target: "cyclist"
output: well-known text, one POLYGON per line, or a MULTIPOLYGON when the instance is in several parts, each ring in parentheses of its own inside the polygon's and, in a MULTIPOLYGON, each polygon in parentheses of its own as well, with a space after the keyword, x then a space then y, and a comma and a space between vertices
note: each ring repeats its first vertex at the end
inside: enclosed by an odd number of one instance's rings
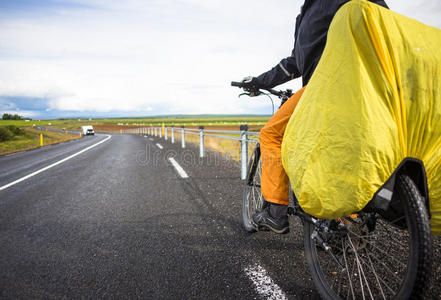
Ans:
MULTIPOLYGON (((277 233, 289 233, 289 226, 287 212, 289 201, 289 182, 281 161, 281 148, 282 140, 287 123, 316 67, 323 52, 329 27, 333 17, 339 8, 350 0, 305 0, 300 13, 296 19, 294 48, 290 56, 281 60, 279 64, 257 77, 247 77, 242 81, 245 88, 255 89, 264 88, 272 88, 295 78, 302 77, 303 87, 290 98, 272 117, 260 132, 259 140, 261 149, 262 164, 261 189, 265 202, 263 211, 253 214, 253 221, 260 227, 266 227, 277 233)), ((386 8, 389 8, 383 0, 368 0, 386 8)))

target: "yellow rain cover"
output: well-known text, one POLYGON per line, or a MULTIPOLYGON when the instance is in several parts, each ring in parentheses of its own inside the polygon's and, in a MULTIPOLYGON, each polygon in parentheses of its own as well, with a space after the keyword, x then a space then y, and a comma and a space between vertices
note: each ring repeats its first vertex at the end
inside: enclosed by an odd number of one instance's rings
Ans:
POLYGON ((364 0, 355 0, 347 3, 335 15, 330 28, 324 53, 306 89, 287 126, 282 146, 283 164, 302 208, 307 212, 317 217, 330 219, 347 215, 360 210, 372 199, 374 194, 388 179, 405 157, 413 157, 423 161, 427 175, 431 211, 432 233, 441 235, 441 35, 441 30, 431 27, 388 10, 364 0))

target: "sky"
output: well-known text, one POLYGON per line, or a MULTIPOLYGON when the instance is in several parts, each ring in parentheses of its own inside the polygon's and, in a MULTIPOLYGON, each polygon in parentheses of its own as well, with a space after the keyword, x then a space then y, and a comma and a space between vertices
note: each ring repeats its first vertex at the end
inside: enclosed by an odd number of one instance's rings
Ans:
MULTIPOLYGON (((293 46, 295 18, 304 0, 124 0, 0 0, 0 113, 14 113, 35 119, 44 119, 74 117, 128 117, 175 114, 271 114, 271 105, 265 97, 238 97, 240 90, 230 86, 230 81, 240 81, 243 77, 251 75, 256 76, 275 66, 281 59, 290 55, 293 46)), ((388 0, 391 10, 441 29, 441 0, 388 0)), ((279 87, 297 89, 301 87, 301 80, 297 79, 279 87)))

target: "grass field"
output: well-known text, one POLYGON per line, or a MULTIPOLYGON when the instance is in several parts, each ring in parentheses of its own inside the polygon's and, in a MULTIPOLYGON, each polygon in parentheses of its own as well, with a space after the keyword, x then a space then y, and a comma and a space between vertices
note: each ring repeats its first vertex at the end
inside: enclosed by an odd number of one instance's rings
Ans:
MULTIPOLYGON (((54 125, 59 124, 63 124, 69 120, 47 120, 42 121, 32 120, 28 121, 22 120, 1 120, 0 118, 0 126, 15 125, 13 126, 22 127, 27 127, 32 126, 35 124, 37 126, 46 126, 50 123, 54 125)), ((70 120, 72 122, 75 120, 70 120)))
POLYGON ((232 126, 234 125, 238 126, 242 124, 255 125, 264 125, 271 116, 189 116, 185 117, 179 116, 175 117, 164 117, 140 119, 106 119, 102 120, 104 124, 114 123, 122 125, 156 126, 161 124, 165 124, 165 126, 232 126))
POLYGON ((79 134, 67 134, 58 132, 46 131, 38 130, 31 127, 23 127, 24 134, 16 136, 11 140, 0 142, 0 155, 10 154, 16 152, 28 150, 40 147, 40 134, 44 135, 43 136, 43 145, 49 145, 67 141, 80 138, 79 134))
MULTIPOLYGON (((39 146, 39 135, 40 131, 32 128, 32 126, 42 126, 47 128, 73 130, 80 130, 81 126, 86 125, 93 125, 96 132, 110 132, 118 133, 122 130, 131 128, 163 125, 176 127, 197 128, 204 125, 208 129, 239 130, 239 126, 246 123, 252 131, 259 131, 271 116, 241 115, 176 115, 174 116, 165 116, 138 118, 117 118, 95 119, 68 119, 46 120, 32 120, 28 121, 20 120, 0 120, 0 126, 13 125, 25 129, 28 134, 12 141, 0 142, 0 155, 34 148, 39 146)), ((212 149, 231 156, 236 159, 238 158, 239 142, 210 137, 206 137, 206 146, 212 149)), ((80 136, 71 136, 49 131, 44 131, 45 144, 52 144, 79 137, 80 136)), ((198 142, 198 137, 189 135, 187 141, 190 142, 198 142)), ((179 134, 175 135, 179 141, 179 134)))
POLYGON ((37 126, 50 126, 58 127, 62 126, 68 129, 78 129, 83 125, 105 125, 109 124, 121 126, 154 126, 164 124, 167 126, 228 126, 245 124, 254 125, 262 125, 266 123, 270 116, 237 115, 239 116, 231 115, 227 116, 217 115, 201 115, 199 116, 168 116, 145 118, 119 118, 97 119, 71 119, 49 120, 31 120, 27 122, 23 120, 0 120, 0 126, 5 125, 14 125, 18 127, 33 126, 34 124, 37 126))

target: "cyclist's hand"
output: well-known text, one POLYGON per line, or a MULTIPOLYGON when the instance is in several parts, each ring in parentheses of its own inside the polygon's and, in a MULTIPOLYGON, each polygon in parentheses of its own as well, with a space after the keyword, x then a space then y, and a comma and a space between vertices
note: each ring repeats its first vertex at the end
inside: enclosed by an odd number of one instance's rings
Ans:
POLYGON ((244 78, 243 77, 242 83, 244 88, 257 88, 257 85, 256 78, 252 76, 248 76, 244 78))
POLYGON ((252 76, 247 76, 242 80, 243 88, 247 91, 249 92, 249 96, 254 97, 252 96, 257 96, 260 94, 258 85, 257 80, 257 78, 252 76))

